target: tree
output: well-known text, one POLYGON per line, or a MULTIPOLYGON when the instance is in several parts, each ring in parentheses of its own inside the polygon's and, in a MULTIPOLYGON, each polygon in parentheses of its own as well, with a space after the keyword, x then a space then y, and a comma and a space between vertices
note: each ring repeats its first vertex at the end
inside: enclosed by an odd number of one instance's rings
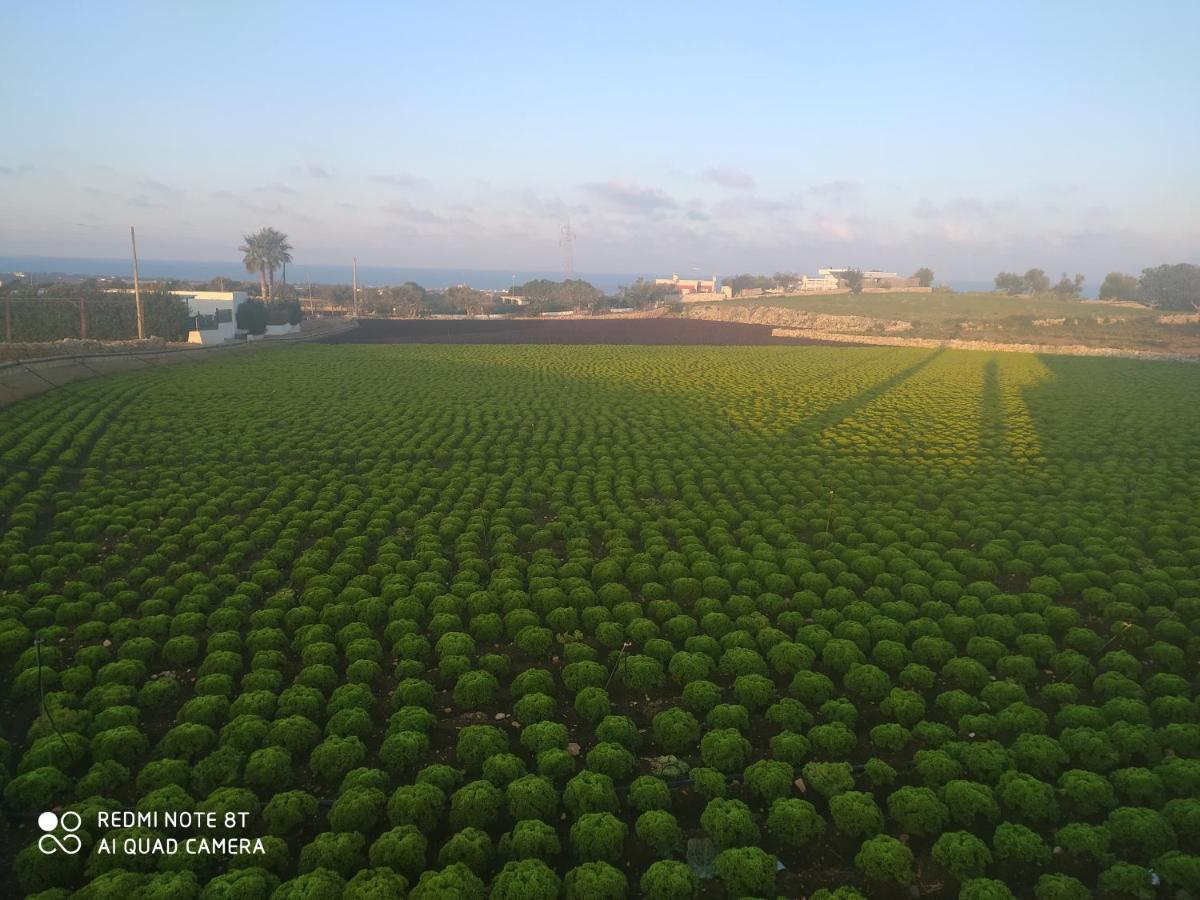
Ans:
POLYGON ((1099 300, 1123 300, 1130 301, 1138 299, 1139 283, 1137 277, 1117 272, 1110 272, 1106 276, 1099 290, 1099 300))
POLYGON ((676 291, 669 285, 661 285, 639 278, 631 285, 620 287, 617 295, 618 301, 621 305, 635 308, 645 308, 658 306, 675 297, 676 291))
POLYGON ((243 255, 243 264, 248 272, 258 274, 260 286, 260 298, 265 301, 268 297, 267 284, 267 272, 270 265, 270 257, 271 249, 268 243, 267 229, 265 228, 251 234, 244 236, 242 245, 238 248, 243 255))
POLYGON ((1026 291, 1033 293, 1044 293, 1050 290, 1051 286, 1050 281, 1043 270, 1036 268, 1032 268, 1024 274, 1023 279, 1026 291))
POLYGON ((424 288, 412 281, 408 281, 398 287, 390 288, 392 298, 398 311, 407 316, 414 317, 419 314, 426 297, 426 292, 424 288))
POLYGON ((463 310, 469 315, 481 315, 487 310, 490 304, 490 299, 488 295, 464 285, 458 285, 447 289, 444 293, 445 300, 454 307, 463 310))
POLYGON ((263 228, 266 251, 266 260, 268 268, 268 298, 274 298, 274 274, 276 269, 292 261, 291 252, 293 248, 288 241, 287 236, 272 227, 263 228))
POLYGON ((1026 284, 1024 278, 1016 273, 1006 272, 999 272, 994 279, 994 283, 996 291, 1002 291, 1010 295, 1017 295, 1025 292, 1026 288, 1026 284))
POLYGON ((1066 273, 1063 272, 1060 280, 1053 288, 1053 292, 1063 298, 1075 298, 1080 296, 1085 278, 1084 274, 1076 274, 1074 279, 1069 279, 1066 273))
POLYGON ((735 296, 744 290, 758 289, 763 290, 769 289, 775 286, 775 281, 772 277, 746 274, 740 274, 721 278, 722 287, 730 287, 735 296))
POLYGON ((862 270, 855 268, 848 268, 839 272, 838 277, 840 282, 845 282, 851 293, 858 294, 862 293, 863 283, 863 279, 862 270))
POLYGON ((1144 269, 1139 280, 1139 295, 1142 301, 1153 307, 1166 310, 1200 311, 1200 266, 1182 263, 1144 269))
POLYGON ((236 325, 238 329, 253 335, 265 334, 267 322, 267 312, 266 305, 260 300, 251 298, 238 305, 236 313, 236 325))
POLYGON ((912 277, 918 279, 919 286, 924 287, 931 287, 934 277, 934 273, 929 267, 922 267, 916 271, 912 277))
POLYGON ((787 289, 799 281, 799 274, 792 272, 776 272, 772 277, 775 287, 782 289, 787 289))

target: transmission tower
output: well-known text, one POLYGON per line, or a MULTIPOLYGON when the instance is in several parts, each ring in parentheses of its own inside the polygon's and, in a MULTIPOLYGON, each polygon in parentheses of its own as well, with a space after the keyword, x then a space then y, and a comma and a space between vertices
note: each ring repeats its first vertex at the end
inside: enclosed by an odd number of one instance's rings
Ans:
POLYGON ((566 279, 571 280, 575 277, 574 254, 574 244, 576 237, 569 222, 562 226, 560 238, 560 248, 562 252, 564 274, 566 279))

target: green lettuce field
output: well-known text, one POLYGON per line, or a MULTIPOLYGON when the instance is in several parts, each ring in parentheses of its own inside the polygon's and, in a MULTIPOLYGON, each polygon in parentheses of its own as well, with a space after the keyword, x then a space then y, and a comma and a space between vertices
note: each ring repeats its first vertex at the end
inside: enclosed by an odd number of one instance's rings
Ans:
POLYGON ((1170 898, 1200 896, 1200 371, 1190 364, 881 348, 411 345, 268 348, 209 363, 85 381, 0 411, 0 895, 17 897, 494 900, 743 898, 1170 898))

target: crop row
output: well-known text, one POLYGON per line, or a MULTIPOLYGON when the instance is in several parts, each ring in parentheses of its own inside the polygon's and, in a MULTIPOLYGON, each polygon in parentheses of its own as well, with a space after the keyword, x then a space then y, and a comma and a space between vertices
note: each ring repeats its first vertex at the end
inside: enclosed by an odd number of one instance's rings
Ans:
POLYGON ((67 861, 40 853, 31 817, 12 853, 17 887, 31 896, 315 896, 688 897, 715 878, 729 896, 887 896, 912 886, 974 897, 1144 896, 1156 885, 1200 891, 1200 525, 1199 424, 1186 401, 1198 377, 1188 366, 881 350, 489 347, 305 348, 233 358, 200 370, 98 380, 46 395, 1 415, 0 649, 11 741, 0 744, 5 806, 31 816, 48 807, 81 812, 85 851, 67 861), (100 810, 248 812, 246 836, 263 838, 261 854, 103 852, 101 838, 153 840, 165 830, 90 828, 100 810))

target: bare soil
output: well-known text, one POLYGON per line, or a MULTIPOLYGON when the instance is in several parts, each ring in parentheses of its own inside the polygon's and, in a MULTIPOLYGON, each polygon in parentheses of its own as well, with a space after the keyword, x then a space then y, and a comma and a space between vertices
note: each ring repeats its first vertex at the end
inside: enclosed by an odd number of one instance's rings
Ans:
POLYGON ((675 318, 597 318, 593 319, 558 319, 467 320, 427 319, 361 321, 355 329, 323 339, 324 344, 397 344, 416 343, 431 344, 591 344, 680 345, 808 345, 833 343, 812 338, 774 335, 769 324, 715 322, 675 318))

